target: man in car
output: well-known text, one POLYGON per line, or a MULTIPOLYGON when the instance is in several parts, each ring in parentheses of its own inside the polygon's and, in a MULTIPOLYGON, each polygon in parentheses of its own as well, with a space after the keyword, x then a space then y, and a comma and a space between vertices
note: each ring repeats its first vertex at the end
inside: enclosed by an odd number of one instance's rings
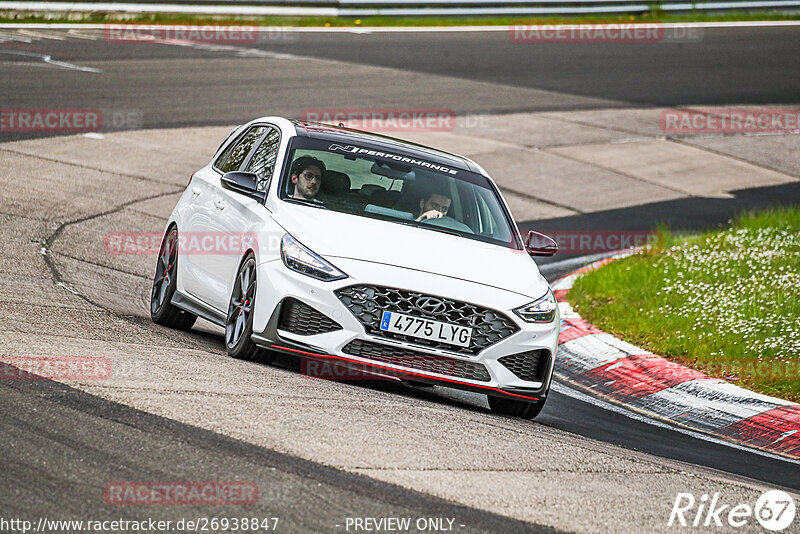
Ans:
POLYGON ((415 220, 419 222, 428 219, 445 217, 451 205, 451 199, 445 191, 441 190, 427 192, 420 200, 419 205, 419 214, 415 220))
POLYGON ((291 170, 291 180, 294 185, 294 192, 292 197, 296 199, 307 200, 318 200, 315 198, 320 189, 321 185, 322 176, 326 169, 324 162, 311 156, 301 156, 293 162, 291 170))

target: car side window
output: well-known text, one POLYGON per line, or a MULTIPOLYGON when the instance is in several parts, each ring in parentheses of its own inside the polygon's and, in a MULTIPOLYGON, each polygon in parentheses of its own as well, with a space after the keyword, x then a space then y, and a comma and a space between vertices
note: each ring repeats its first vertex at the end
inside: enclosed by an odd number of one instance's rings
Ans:
POLYGON ((257 181, 257 190, 262 191, 266 190, 273 173, 280 143, 280 134, 274 129, 270 129, 254 153, 245 170, 256 174, 258 178, 257 181))
POLYGON ((235 171, 239 169, 255 142, 263 135, 267 128, 266 126, 254 126, 224 151, 215 164, 216 167, 223 173, 235 171))

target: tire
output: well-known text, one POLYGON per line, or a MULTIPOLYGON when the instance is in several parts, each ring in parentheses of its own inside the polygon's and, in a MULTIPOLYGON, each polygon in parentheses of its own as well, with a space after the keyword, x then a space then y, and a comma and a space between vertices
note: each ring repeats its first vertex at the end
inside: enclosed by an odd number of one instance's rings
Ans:
POLYGON ((233 287, 226 319, 225 336, 226 349, 229 355, 235 358, 266 364, 275 359, 275 353, 258 347, 251 339, 253 318, 254 302, 256 291, 256 262, 253 253, 246 255, 240 266, 233 287))
POLYGON ((176 290, 177 284, 178 248, 178 233, 177 228, 173 226, 167 231, 160 247, 151 295, 150 309, 152 322, 164 326, 181 330, 190 330, 198 317, 171 304, 171 300, 176 290))
POLYGON ((533 402, 529 402, 492 396, 488 396, 488 400, 490 408, 495 413, 528 419, 532 419, 539 415, 545 404, 545 400, 541 400, 533 402))

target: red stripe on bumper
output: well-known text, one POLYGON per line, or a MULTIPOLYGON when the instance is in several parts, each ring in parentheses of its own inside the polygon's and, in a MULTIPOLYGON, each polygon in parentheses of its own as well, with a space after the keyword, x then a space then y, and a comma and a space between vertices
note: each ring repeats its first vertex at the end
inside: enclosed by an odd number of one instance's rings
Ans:
POLYGON ((271 348, 305 355, 317 358, 330 359, 370 366, 379 369, 433 380, 467 386, 471 388, 490 390, 509 396, 529 400, 536 401, 540 400, 539 398, 511 393, 498 388, 459 381, 452 379, 442 378, 415 372, 392 368, 378 364, 348 358, 334 355, 314 353, 276 345, 270 345, 271 348))
POLYGON ((698 371, 688 368, 655 355, 630 355, 572 378, 582 383, 595 386, 593 390, 602 392, 614 398, 639 398, 659 392, 689 380, 708 379, 709 377, 698 371))
POLYGON ((786 455, 791 457, 800 459, 800 405, 790 405, 772 409, 755 416, 742 420, 722 428, 719 432, 735 440, 754 447, 786 455))

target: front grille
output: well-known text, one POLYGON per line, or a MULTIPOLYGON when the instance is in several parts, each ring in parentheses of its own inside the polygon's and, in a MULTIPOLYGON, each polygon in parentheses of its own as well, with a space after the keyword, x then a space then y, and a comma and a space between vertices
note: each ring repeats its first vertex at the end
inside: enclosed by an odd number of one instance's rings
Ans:
POLYGON ((464 302, 416 292, 385 287, 360 285, 341 289, 335 292, 339 298, 364 326, 367 333, 385 338, 396 339, 419 345, 475 355, 485 348, 517 332, 519 328, 507 317, 499 312, 464 302), (469 347, 460 347, 441 342, 425 340, 402 334, 388 332, 380 330, 382 311, 397 312, 473 328, 472 336, 469 347), (425 299, 434 299, 442 304, 438 311, 423 310, 418 304, 425 299))
POLYGON ((516 376, 522 380, 538 382, 543 380, 549 358, 549 351, 545 349, 540 349, 497 358, 499 362, 516 376))
POLYGON ((312 335, 330 332, 343 329, 340 325, 317 310, 298 300, 293 298, 286 298, 282 303, 278 326, 279 329, 300 335, 312 335))
POLYGON ((485 366, 479 363, 458 360, 442 356, 433 355, 361 340, 353 340, 342 349, 345 353, 360 357, 427 372, 465 379, 480 381, 490 381, 490 376, 485 366))

